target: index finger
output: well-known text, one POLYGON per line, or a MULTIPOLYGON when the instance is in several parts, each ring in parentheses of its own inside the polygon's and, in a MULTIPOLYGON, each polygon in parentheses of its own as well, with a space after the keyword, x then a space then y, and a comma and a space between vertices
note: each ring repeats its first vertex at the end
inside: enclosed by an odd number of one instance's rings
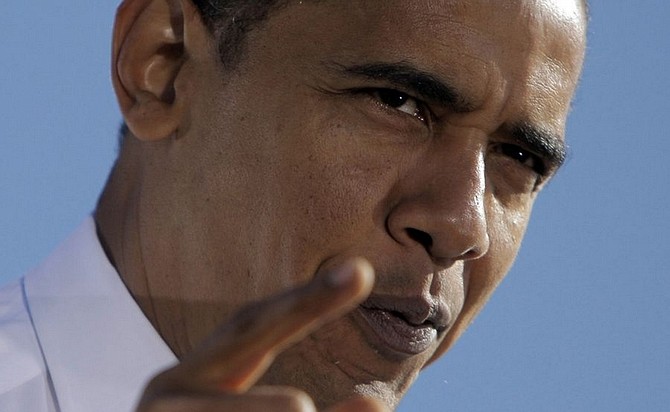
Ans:
POLYGON ((207 340, 202 347, 195 351, 177 366, 168 372, 166 377, 183 390, 242 392, 247 390, 267 369, 276 356, 289 345, 299 341, 325 323, 340 316, 365 299, 370 292, 374 281, 373 269, 367 261, 357 258, 346 262, 341 266, 316 278, 308 284, 244 308, 207 340))

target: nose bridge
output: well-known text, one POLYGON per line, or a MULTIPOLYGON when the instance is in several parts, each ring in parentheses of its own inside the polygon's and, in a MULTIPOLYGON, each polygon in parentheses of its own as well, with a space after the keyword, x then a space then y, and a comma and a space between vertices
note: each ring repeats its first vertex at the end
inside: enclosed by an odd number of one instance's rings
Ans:
POLYGON ((450 139, 446 142, 441 142, 441 147, 428 151, 410 174, 408 191, 392 217, 394 237, 402 238, 404 242, 420 243, 434 259, 445 261, 474 259, 481 256, 487 252, 489 244, 487 221, 485 205, 486 181, 484 160, 485 150, 484 143, 476 139, 467 139, 456 141, 450 139))

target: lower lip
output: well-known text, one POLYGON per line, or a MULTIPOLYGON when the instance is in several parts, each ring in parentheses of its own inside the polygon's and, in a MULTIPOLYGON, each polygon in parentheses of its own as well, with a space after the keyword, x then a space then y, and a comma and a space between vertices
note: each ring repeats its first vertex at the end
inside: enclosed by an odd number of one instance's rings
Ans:
POLYGON ((435 328, 427 325, 419 326, 415 326, 408 323, 404 320, 387 311, 367 308, 359 307, 358 312, 371 328, 378 341, 385 347, 397 353, 408 355, 415 355, 420 354, 429 349, 436 340, 437 336, 437 332, 435 328))

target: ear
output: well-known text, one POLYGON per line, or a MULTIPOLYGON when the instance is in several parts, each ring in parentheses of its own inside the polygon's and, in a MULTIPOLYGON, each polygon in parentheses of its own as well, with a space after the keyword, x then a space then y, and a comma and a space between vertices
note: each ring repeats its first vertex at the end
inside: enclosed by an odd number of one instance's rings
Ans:
POLYGON ((188 105, 188 75, 183 69, 188 55, 185 42, 186 24, 196 24, 205 30, 195 9, 189 0, 125 0, 119 8, 117 12, 113 36, 112 79, 119 104, 126 123, 133 135, 141 140, 154 141, 172 136, 177 132, 184 121, 185 109, 188 105))

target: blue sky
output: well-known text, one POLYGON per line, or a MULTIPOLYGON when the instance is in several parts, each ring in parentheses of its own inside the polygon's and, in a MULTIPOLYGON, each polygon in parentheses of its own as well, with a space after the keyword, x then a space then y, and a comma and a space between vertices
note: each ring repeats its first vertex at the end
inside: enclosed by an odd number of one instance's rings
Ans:
MULTIPOLYGON (((668 206, 670 199, 670 102, 670 3, 662 0, 615 1, 591 0, 592 19, 586 68, 569 125, 570 159, 538 200, 528 233, 515 267, 475 323, 448 355, 426 370, 400 409, 428 411, 666 411, 670 401, 670 214, 668 206)), ((116 0, 66 0, 54 2, 2 2, 0 33, 0 110, 3 126, 0 156, 0 283, 16 277, 39 262, 92 210, 116 152, 116 131, 120 118, 109 82, 109 42, 116 0)))

